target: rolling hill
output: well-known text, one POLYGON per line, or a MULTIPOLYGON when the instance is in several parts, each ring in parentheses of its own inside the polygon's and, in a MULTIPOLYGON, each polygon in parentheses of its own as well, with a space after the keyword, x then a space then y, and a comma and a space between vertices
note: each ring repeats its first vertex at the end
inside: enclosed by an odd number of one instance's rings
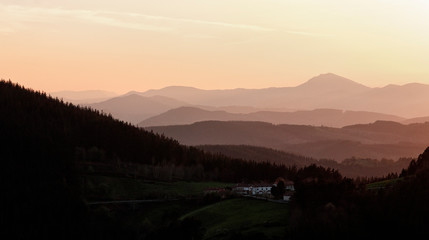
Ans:
POLYGON ((88 104, 107 100, 114 97, 117 97, 119 94, 113 92, 97 90, 88 90, 84 91, 63 91, 51 92, 50 95, 54 97, 57 97, 66 101, 70 102, 74 104, 88 104))
POLYGON ((148 127, 147 129, 176 139, 183 144, 192 145, 251 145, 272 148, 309 157, 334 159, 338 161, 351 157, 380 159, 384 158, 395 159, 402 157, 412 157, 423 151, 429 140, 429 123, 404 125, 395 122, 383 121, 378 121, 374 123, 348 126, 341 128, 321 127, 298 125, 277 125, 261 122, 242 122, 232 121, 228 122, 214 121, 206 121, 187 125, 148 127))
POLYGON ((191 219, 195 219, 202 222, 202 226, 206 229, 203 239, 265 239, 280 239, 284 234, 289 214, 289 206, 285 204, 278 204, 265 201, 250 199, 233 199, 214 204, 203 208, 198 209, 181 217, 182 220, 191 219))
POLYGON ((219 90, 203 90, 194 88, 177 86, 164 88, 159 90, 150 90, 139 94, 146 96, 152 96, 156 95, 167 96, 185 101, 197 105, 220 106, 234 105, 243 106, 270 107, 300 109, 309 109, 320 108, 314 105, 323 102, 329 102, 337 100, 339 97, 359 94, 371 89, 369 88, 337 75, 329 73, 319 75, 296 87, 267 88, 263 89, 241 89, 219 90), (308 105, 312 102, 313 106, 308 105))
POLYGON ((198 148, 214 154, 222 154, 234 158, 239 158, 251 161, 261 161, 269 162, 282 165, 302 167, 314 164, 322 166, 326 168, 337 169, 343 176, 355 178, 356 177, 381 177, 386 176, 390 173, 399 173, 409 165, 411 158, 402 158, 397 161, 389 160, 385 159, 381 160, 374 159, 348 158, 340 162, 326 159, 318 159, 306 157, 277 150, 268 148, 244 145, 199 145, 198 148))
POLYGON ((114 98, 101 102, 86 105, 103 112, 112 114, 112 116, 123 121, 133 123, 137 123, 143 119, 147 118, 151 116, 159 114, 173 108, 189 105, 187 103, 173 99, 167 97, 157 96, 146 97, 135 94, 126 95, 114 98))
MULTIPOLYGON (((121 96, 100 102, 85 105, 101 111, 112 114, 115 118, 143 126, 188 124, 200 121, 213 120, 229 121, 233 120, 250 121, 262 121, 277 124, 303 124, 307 125, 340 127, 348 125, 373 122, 377 120, 397 121, 407 123, 423 122, 427 120, 421 116, 429 116, 429 111, 426 107, 429 103, 429 85, 414 83, 402 85, 389 85, 378 88, 371 88, 348 79, 331 73, 327 73, 314 77, 300 85, 293 87, 284 87, 256 89, 247 89, 205 90, 191 87, 173 86, 150 90, 144 92, 132 91, 121 96), (190 107, 202 109, 198 111, 180 107, 190 107), (211 111, 216 113, 203 112, 202 110, 211 111)), ((61 92, 58 96, 72 97, 81 99, 72 101, 82 103, 82 98, 92 98, 91 101, 107 94, 102 92, 61 92)))
POLYGON ((169 97, 187 102, 193 105, 216 106, 251 106, 261 108, 276 108, 302 110, 326 109, 340 109, 352 111, 364 111, 381 113, 395 115, 407 118, 412 118, 424 116, 429 116, 429 111, 426 107, 429 103, 429 85, 414 83, 402 85, 389 85, 379 88, 371 88, 334 74, 330 73, 319 75, 296 87, 287 87, 256 89, 203 90, 197 88, 174 86, 161 89, 137 93, 143 96, 153 96, 157 95, 169 97))
POLYGON ((422 117, 407 119, 403 121, 401 121, 402 124, 406 124, 421 123, 429 122, 429 116, 425 116, 427 117, 422 117))
POLYGON ((402 121, 406 119, 397 116, 370 112, 356 111, 344 111, 332 109, 320 109, 309 111, 281 112, 269 111, 260 111, 246 114, 242 113, 231 113, 224 111, 209 111, 194 107, 181 107, 179 108, 170 110, 157 116, 151 117, 139 123, 138 126, 144 127, 151 126, 159 126, 178 125, 191 124, 196 122, 212 120, 221 121, 258 121, 276 124, 284 124, 307 125, 319 126, 340 127, 354 124, 365 123, 371 123, 378 120, 395 121, 402 121))

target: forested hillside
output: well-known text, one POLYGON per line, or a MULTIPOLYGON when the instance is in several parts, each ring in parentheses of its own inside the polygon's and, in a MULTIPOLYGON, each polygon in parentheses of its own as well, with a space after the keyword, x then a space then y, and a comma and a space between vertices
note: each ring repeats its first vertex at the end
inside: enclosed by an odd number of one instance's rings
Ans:
POLYGON ((135 177, 149 176, 153 179, 159 178, 155 171, 170 170, 167 177, 174 175, 171 171, 177 170, 177 175, 184 180, 213 180, 235 182, 247 178, 256 180, 271 179, 287 174, 289 169, 265 163, 247 162, 240 160, 235 160, 219 155, 206 154, 195 148, 182 146, 176 141, 138 128, 114 119, 110 116, 88 108, 81 108, 48 96, 44 93, 26 89, 9 81, 0 81, 0 113, 1 159, 2 163, 1 172, 2 198, 1 211, 2 215, 1 220, 15 236, 26 238, 30 236, 39 236, 46 239, 56 237, 72 239, 82 238, 95 239, 115 238, 116 234, 122 233, 119 227, 103 229, 109 224, 115 224, 105 219, 95 219, 86 209, 81 191, 80 174, 90 169, 100 172, 107 168, 107 174, 129 174, 132 169, 135 177))
MULTIPOLYGON (((399 178, 391 179, 385 179, 379 182, 361 186, 355 182, 355 188, 348 179, 334 178, 315 178, 308 180, 308 176, 300 177, 302 171, 298 171, 296 179, 296 191, 291 207, 290 224, 286 239, 310 239, 314 238, 331 239, 403 239, 414 238, 427 235, 429 231, 427 224, 429 220, 429 147, 417 159, 412 161, 409 165, 401 174, 399 178)), ((314 168, 310 175, 315 176, 318 169, 314 168)))
POLYGON ((2 138, 6 140, 7 146, 3 152, 7 159, 15 159, 12 161, 22 161, 19 166, 10 164, 21 169, 27 167, 35 172, 39 168, 44 169, 45 164, 49 166, 60 165, 64 167, 67 164, 74 165, 79 162, 95 162, 117 164, 123 163, 166 166, 198 166, 202 171, 194 173, 202 176, 187 176, 191 178, 210 178, 227 181, 238 180, 243 177, 249 177, 248 173, 252 164, 255 168, 260 168, 265 163, 250 163, 238 160, 233 160, 221 155, 206 154, 196 148, 182 146, 175 140, 146 131, 126 123, 114 119, 110 116, 88 108, 82 108, 51 98, 40 92, 27 90, 10 82, 1 82, 0 93, 0 104, 2 114, 1 123, 2 138), (218 172, 229 176, 210 175, 211 172, 218 172), (246 172, 239 171, 244 165, 248 168, 246 172))
POLYGON ((380 160, 367 158, 351 158, 345 159, 339 162, 328 159, 319 159, 307 157, 277 150, 268 148, 245 145, 199 145, 198 148, 213 154, 219 153, 232 158, 239 158, 250 161, 269 162, 279 165, 292 166, 296 166, 299 168, 313 164, 319 165, 328 168, 336 169, 344 176, 353 178, 360 177, 382 177, 391 174, 399 174, 402 170, 408 166, 412 158, 401 158, 396 161, 385 159, 380 160))

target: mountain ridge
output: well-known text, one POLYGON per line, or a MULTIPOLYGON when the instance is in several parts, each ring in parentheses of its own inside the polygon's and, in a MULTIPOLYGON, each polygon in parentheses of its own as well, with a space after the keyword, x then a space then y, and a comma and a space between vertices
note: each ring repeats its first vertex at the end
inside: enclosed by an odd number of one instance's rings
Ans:
POLYGON ((254 89, 203 90, 198 88, 180 87, 192 92, 174 92, 175 87, 171 88, 153 89, 140 93, 145 96, 161 95, 179 99, 194 105, 202 105, 219 107, 229 105, 246 106, 250 106, 262 108, 280 108, 302 110, 311 110, 323 108, 338 109, 345 109, 351 111, 364 111, 401 116, 407 118, 413 118, 425 116, 429 116, 429 111, 424 106, 429 104, 429 85, 420 83, 409 83, 401 85, 387 85, 383 87, 372 88, 338 75, 329 73, 318 75, 303 83, 294 87, 282 87, 254 89))
MULTIPOLYGON (((335 109, 353 111, 372 112, 382 114, 400 116, 408 119, 415 117, 414 121, 425 120, 421 117, 429 116, 429 109, 425 106, 429 105, 429 85, 418 83, 410 83, 402 85, 387 85, 383 87, 372 88, 333 73, 327 73, 318 75, 295 87, 273 87, 257 89, 247 89, 243 88, 208 90, 184 86, 170 86, 159 89, 151 89, 144 92, 132 91, 120 96, 126 96, 135 94, 145 97, 161 97, 168 98, 174 102, 181 102, 181 104, 165 104, 167 100, 157 99, 165 106, 159 107, 159 111, 148 110, 144 108, 137 109, 132 107, 136 103, 124 102, 121 110, 123 115, 116 113, 120 110, 112 111, 110 106, 91 105, 97 109, 106 111, 122 120, 136 124, 150 118, 172 109, 184 106, 192 106, 212 110, 226 110, 231 113, 233 109, 227 110, 226 106, 234 106, 248 109, 240 113, 250 113, 250 108, 261 109, 277 109, 276 112, 293 111, 311 111, 317 109, 335 109), (131 109, 125 114, 126 109, 131 109)), ((325 124, 332 126, 341 126, 333 124, 325 124)), ((371 119, 375 121, 384 119, 371 119)))
POLYGON ((159 114, 172 108, 187 105, 187 103, 167 97, 162 96, 158 96, 147 97, 136 94, 132 94, 128 95, 124 95, 106 100, 106 101, 99 102, 86 105, 95 109, 112 114, 116 118, 128 122, 133 123, 137 123, 143 119, 147 118, 153 115, 159 114))
POLYGON ((271 148, 310 157, 334 159, 338 161, 352 157, 382 159, 395 159, 414 156, 423 150, 429 141, 429 123, 424 123, 405 125, 389 121, 380 121, 375 124, 367 124, 348 126, 342 128, 322 127, 299 125, 289 125, 285 124, 277 125, 264 122, 223 121, 205 121, 192 124, 160 127, 146 127, 145 129, 176 139, 180 142, 187 145, 250 145, 271 148))
POLYGON ((275 124, 294 124, 305 125, 339 127, 361 123, 371 123, 377 120, 404 121, 406 119, 396 116, 369 112, 347 111, 332 109, 317 109, 310 111, 277 112, 275 111, 260 111, 249 113, 230 113, 226 111, 221 111, 217 110, 211 111, 191 106, 189 107, 181 107, 169 110, 159 115, 146 119, 137 125, 142 127, 153 126, 161 126, 174 125, 191 124, 197 122, 209 120, 228 121, 258 121, 267 122, 275 124))

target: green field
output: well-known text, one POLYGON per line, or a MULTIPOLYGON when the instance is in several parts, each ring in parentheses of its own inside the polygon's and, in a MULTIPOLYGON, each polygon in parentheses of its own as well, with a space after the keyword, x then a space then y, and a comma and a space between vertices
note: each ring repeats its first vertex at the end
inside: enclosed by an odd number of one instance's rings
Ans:
POLYGON ((195 210, 181 217, 180 219, 192 218, 201 221, 203 226, 206 230, 205 239, 222 239, 231 238, 234 234, 238 234, 246 238, 253 237, 262 238, 266 237, 270 239, 276 239, 284 236, 287 224, 287 220, 289 215, 289 208, 288 204, 280 204, 262 200, 248 199, 233 199, 220 202, 195 210))
POLYGON ((91 200, 123 200, 146 199, 163 199, 186 198, 202 197, 205 189, 216 187, 226 187, 234 185, 232 184, 217 182, 186 182, 182 181, 178 182, 152 182, 139 179, 104 176, 93 176, 89 175, 82 177, 84 195, 91 200))
POLYGON ((402 178, 397 178, 395 179, 384 180, 382 181, 371 183, 366 185, 366 189, 368 190, 372 190, 383 189, 389 186, 391 186, 395 184, 397 182, 402 180, 402 178))
POLYGON ((183 220, 187 218, 191 218, 201 222, 205 239, 234 239, 242 237, 246 239, 253 237, 257 239, 278 239, 285 234, 289 212, 289 204, 282 204, 261 200, 242 198, 225 200, 209 205, 202 200, 206 188, 233 186, 232 184, 217 182, 152 182, 139 179, 105 176, 96 176, 88 175, 82 177, 84 193, 88 201, 148 199, 183 199, 179 201, 160 202, 131 205, 100 205, 92 206, 93 211, 101 211, 104 215, 116 218, 119 217, 136 229, 145 229, 145 231, 162 231, 162 227, 167 227, 175 219, 183 220), (193 200, 184 199, 200 198, 193 200))

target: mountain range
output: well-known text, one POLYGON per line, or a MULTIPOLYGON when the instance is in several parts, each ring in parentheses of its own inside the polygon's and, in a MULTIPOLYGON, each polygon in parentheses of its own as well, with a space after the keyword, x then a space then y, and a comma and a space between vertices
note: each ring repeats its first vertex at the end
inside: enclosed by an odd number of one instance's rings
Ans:
POLYGON ((194 107, 182 107, 173 109, 159 115, 147 119, 137 124, 142 127, 153 126, 161 126, 176 125, 191 124, 196 122, 212 120, 223 121, 258 121, 276 124, 286 124, 307 125, 320 126, 341 127, 354 124, 363 123, 371 123, 380 120, 393 121, 400 122, 406 119, 392 115, 360 111, 346 111, 331 109, 320 109, 308 111, 283 112, 267 111, 261 111, 249 113, 231 113, 224 111, 209 111, 194 107))
POLYGON ((304 124, 320 126, 342 127, 348 125, 373 122, 379 120, 396 121, 406 123, 424 122, 429 120, 429 92, 429 85, 412 83, 401 86, 397 85, 389 85, 379 88, 371 88, 334 74, 330 73, 319 75, 296 87, 287 87, 256 89, 203 90, 191 87, 174 86, 142 92, 134 91, 118 96, 99 91, 75 92, 57 92, 53 95, 77 103, 97 109, 110 114, 114 117, 141 126, 149 126, 187 124, 206 120, 239 121, 263 121, 275 124, 304 124), (104 101, 94 101, 103 97, 104 101))
POLYGON ((113 92, 108 91, 94 90, 88 90, 84 91, 62 91, 52 92, 49 94, 53 97, 57 97, 69 102, 76 104, 89 103, 104 101, 114 97, 118 96, 118 94, 113 92))
POLYGON ((151 90, 139 93, 141 96, 152 96, 159 95, 181 100, 194 105, 219 106, 251 106, 259 108, 278 108, 299 110, 330 109, 338 109, 354 111, 367 111, 394 115, 409 118, 421 117, 429 115, 429 109, 425 107, 429 104, 429 85, 414 83, 407 84, 402 86, 396 85, 389 85, 379 88, 371 88, 334 74, 330 73, 319 75, 296 87, 269 88, 261 89, 242 89, 220 90, 204 90, 188 87, 168 87, 157 90, 151 90))
POLYGON ((145 129, 173 138, 186 145, 248 145, 272 148, 296 154, 320 159, 325 158, 340 161, 350 157, 381 159, 397 159, 403 157, 411 157, 415 156, 424 149, 429 141, 429 123, 423 123, 404 125, 396 122, 386 121, 380 121, 370 124, 362 124, 347 126, 342 128, 322 127, 299 125, 277 125, 261 122, 231 121, 227 122, 217 121, 207 121, 186 125, 149 127, 145 129))
POLYGON ((147 97, 136 94, 130 94, 113 98, 102 102, 89 104, 84 105, 98 110, 108 113, 112 114, 112 116, 123 121, 133 123, 137 123, 143 119, 149 118, 149 117, 160 114, 173 108, 189 105, 187 103, 167 97, 159 96, 153 96, 147 97))

